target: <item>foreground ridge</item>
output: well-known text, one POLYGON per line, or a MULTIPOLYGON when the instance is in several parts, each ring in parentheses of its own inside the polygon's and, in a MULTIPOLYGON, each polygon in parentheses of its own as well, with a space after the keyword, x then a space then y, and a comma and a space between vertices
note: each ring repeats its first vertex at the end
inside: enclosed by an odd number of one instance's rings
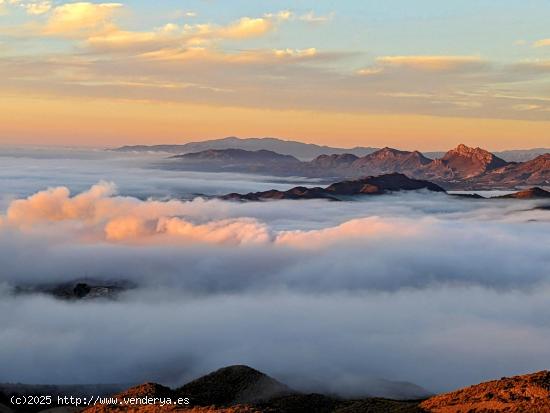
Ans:
MULTIPOLYGON (((147 383, 130 388, 110 397, 120 401, 131 398, 170 398, 174 401, 179 398, 188 398, 190 403, 185 405, 133 404, 101 404, 79 409, 61 407, 47 412, 111 413, 116 412, 145 413, 162 412, 215 413, 464 413, 550 413, 550 372, 546 371, 489 381, 444 394, 438 395, 422 400, 393 400, 376 397, 367 397, 359 399, 345 399, 330 395, 300 393, 264 373, 244 365, 236 365, 220 369, 194 380, 179 388, 173 389, 154 383, 147 383)), ((27 410, 17 410, 9 406, 8 398, 0 393, 0 412, 30 412, 27 410)), ((369 389, 364 389, 367 395, 369 389)))
POLYGON ((546 371, 541 372, 491 381, 472 386, 449 393, 432 397, 419 405, 427 411, 437 413, 481 412, 536 413, 550 413, 550 372, 546 371))

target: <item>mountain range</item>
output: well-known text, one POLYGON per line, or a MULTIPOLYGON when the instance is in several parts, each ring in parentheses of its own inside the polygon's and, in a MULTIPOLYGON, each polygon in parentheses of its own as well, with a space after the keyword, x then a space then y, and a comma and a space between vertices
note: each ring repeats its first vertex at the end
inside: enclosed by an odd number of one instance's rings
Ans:
POLYGON ((446 189, 513 189, 528 186, 550 186, 550 152, 524 162, 509 162, 481 148, 472 148, 461 144, 447 152, 440 158, 433 160, 416 151, 403 151, 391 148, 384 148, 361 157, 351 154, 341 154, 321 155, 310 161, 302 161, 290 155, 284 155, 267 150, 251 151, 240 149, 210 149, 205 151, 173 156, 159 163, 161 168, 199 171, 252 173, 276 176, 294 176, 320 178, 330 181, 337 179, 348 179, 395 173, 402 173, 413 179, 428 180, 441 186, 446 189))
MULTIPOLYGON (((145 145, 130 145, 112 149, 119 152, 158 152, 178 155, 209 150, 240 149, 251 151, 267 150, 285 155, 290 155, 301 160, 308 161, 322 155, 337 155, 350 154, 361 158, 380 149, 372 147, 361 147, 347 148, 324 146, 274 138, 247 138, 227 137, 225 138, 208 140, 183 144, 145 145)), ((509 162, 524 162, 546 153, 550 153, 550 148, 535 148, 533 149, 509 150, 493 153, 497 156, 509 162)), ((442 158, 444 152, 425 152, 424 156, 430 159, 442 158)))
MULTIPOLYGON (((133 387, 111 396, 110 403, 78 409, 74 408, 59 407, 41 412, 67 412, 98 413, 123 412, 143 413, 184 411, 190 413, 463 413, 467 412, 550 413, 550 372, 546 371, 519 376, 507 377, 475 385, 445 394, 431 396, 423 389, 409 383, 409 398, 393 399, 366 396, 362 398, 347 399, 333 395, 300 392, 259 371, 245 365, 238 365, 223 368, 188 383, 179 388, 173 389, 154 383, 147 383, 133 387), (188 405, 167 404, 163 407, 151 404, 143 405, 136 402, 130 405, 123 405, 124 400, 147 398, 166 401, 168 397, 172 401, 188 399, 188 405)), ((27 405, 21 409, 9 406, 9 394, 0 394, 0 411, 7 413, 41 411, 36 408, 29 409, 27 405)))

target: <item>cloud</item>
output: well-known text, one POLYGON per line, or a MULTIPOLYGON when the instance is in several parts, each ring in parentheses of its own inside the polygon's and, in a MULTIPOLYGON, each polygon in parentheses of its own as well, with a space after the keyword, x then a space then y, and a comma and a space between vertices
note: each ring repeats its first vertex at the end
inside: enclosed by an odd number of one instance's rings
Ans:
POLYGON ((550 38, 546 39, 542 39, 537 41, 532 45, 535 47, 545 47, 550 46, 550 38))
POLYGON ((212 63, 246 65, 259 65, 304 62, 323 59, 330 58, 330 54, 320 53, 315 48, 301 49, 245 50, 232 53, 227 53, 220 50, 196 46, 198 47, 180 48, 170 48, 141 54, 139 57, 145 60, 154 61, 169 61, 183 63, 190 62, 201 64, 212 63))
POLYGON ((362 76, 371 76, 376 75, 382 73, 384 69, 381 67, 370 67, 368 68, 364 68, 357 71, 357 75, 358 74, 362 76))
POLYGON ((223 38, 238 39, 258 37, 262 36, 273 29, 273 22, 267 18, 258 18, 242 17, 241 19, 226 27, 219 29, 217 33, 223 38))
POLYGON ((301 49, 292 49, 286 48, 288 49, 276 49, 273 51, 276 57, 311 57, 315 56, 319 53, 318 52, 316 48, 301 49))
MULTIPOLYGON (((226 364, 247 363, 305 391, 331 391, 349 395, 364 395, 375 377, 415 382, 436 392, 491 378, 542 369, 548 357, 547 297, 550 286, 547 270, 550 219, 545 211, 530 210, 536 202, 462 200, 440 194, 418 193, 397 194, 351 202, 333 203, 325 201, 237 203, 198 199, 183 201, 169 197, 163 202, 145 196, 151 186, 193 178, 182 173, 158 176, 148 170, 132 170, 133 180, 120 186, 144 194, 140 200, 126 191, 117 196, 114 185, 104 182, 71 196, 69 189, 57 187, 8 202, 0 230, 1 298, 0 337, 2 348, 0 381, 55 383, 160 381, 174 386, 226 364), (16 284, 56 282, 84 278, 125 279, 136 283, 137 289, 122 295, 118 301, 69 303, 38 295, 10 296, 8 288, 16 284), (32 354, 47 354, 37 360, 32 354)), ((76 171, 90 163, 79 161, 55 179, 80 182, 76 171)), ((29 160, 18 158, 17 169, 23 171, 29 160)), ((38 184, 22 177, 19 188, 38 184)), ((185 187, 172 190, 180 196, 185 195, 185 187)), ((241 186, 260 184, 241 180, 241 186)), ((53 158, 48 164, 65 164, 53 158)), ((392 395, 377 389, 375 395, 392 395)), ((103 167, 108 176, 117 172, 103 167)))
MULTIPOLYGON (((51 188, 37 193, 24 200, 16 200, 9 206, 6 217, 9 222, 23 226, 32 225, 38 222, 52 222, 68 220, 90 220, 95 221, 99 219, 110 210, 110 206, 101 204, 101 200, 105 199, 116 192, 113 184, 104 182, 93 186, 87 191, 77 195, 71 199, 69 188, 63 187, 51 188)), ((117 213, 113 211, 109 213, 117 213)))
POLYGON ((102 32, 112 30, 115 28, 114 24, 112 20, 115 14, 123 5, 119 3, 99 3, 77 2, 75 3, 68 3, 55 7, 50 14, 47 22, 42 31, 46 35, 74 37, 84 37, 94 33, 102 32))
POLYGON ((264 18, 281 22, 284 21, 292 19, 294 16, 293 12, 289 10, 281 10, 281 11, 274 13, 268 13, 264 14, 264 18))
POLYGON ((114 52, 119 51, 132 53, 160 49, 171 45, 189 42, 200 43, 201 37, 209 31, 208 27, 202 26, 196 26, 192 28, 189 26, 182 27, 172 24, 168 24, 152 31, 137 32, 114 29, 103 33, 99 33, 88 37, 85 42, 88 47, 97 52, 114 52))
POLYGON ((51 1, 39 1, 37 2, 33 2, 24 4, 24 7, 27 13, 31 15, 41 15, 47 13, 52 8, 52 4, 51 1))
POLYGON ((31 230, 40 224, 47 225, 58 222, 67 221, 74 223, 81 237, 89 241, 97 237, 110 241, 123 241, 131 243, 143 241, 166 243, 191 243, 195 242, 234 245, 252 243, 264 243, 269 241, 271 237, 266 226, 253 219, 220 220, 204 224, 196 224, 176 216, 188 209, 186 204, 176 202, 140 201, 134 198, 120 197, 113 197, 116 190, 112 183, 103 182, 93 186, 89 190, 71 197, 69 189, 65 187, 52 188, 37 193, 25 199, 13 201, 8 208, 4 223, 27 230, 31 230))
POLYGON ((395 222, 391 223, 378 217, 368 217, 370 218, 355 219, 345 222, 335 227, 326 228, 321 230, 299 231, 284 231, 278 234, 275 241, 277 244, 291 246, 295 248, 316 249, 329 246, 333 244, 337 244, 343 241, 347 242, 369 238, 388 237, 398 234, 399 237, 408 237, 420 233, 419 228, 409 222, 395 222))
POLYGON ((484 64, 484 62, 479 56, 385 56, 376 59, 377 63, 383 66, 394 67, 402 67, 417 70, 422 70, 440 72, 453 71, 476 67, 484 64))
POLYGON ((514 69, 524 72, 537 73, 548 73, 550 70, 550 59, 537 59, 533 60, 526 60, 521 62, 514 65, 514 69))
POLYGON ((51 224, 64 221, 72 222, 78 230, 79 235, 89 241, 98 236, 98 240, 134 243, 191 243, 195 242, 228 245, 253 244, 265 244, 270 243, 297 248, 319 248, 344 240, 357 239, 393 233, 399 225, 401 236, 405 236, 411 230, 406 223, 389 224, 374 218, 350 221, 338 226, 321 230, 303 231, 283 231, 278 233, 269 229, 267 225, 255 219, 247 218, 217 220, 200 225, 178 216, 195 207, 191 204, 175 202, 142 201, 132 198, 115 196, 116 188, 113 183, 102 182, 92 186, 89 190, 71 197, 69 189, 65 187, 51 188, 37 193, 25 199, 15 200, 9 205, 3 224, 29 230, 45 224, 49 229, 51 224))
MULTIPOLYGON (((330 391, 359 396, 373 389, 373 377, 412 381, 436 392, 496 377, 542 369, 550 356, 548 318, 550 218, 546 210, 533 210, 539 201, 471 201, 422 192, 373 197, 353 202, 297 201, 234 203, 196 198, 195 193, 212 194, 294 186, 295 182, 240 175, 192 173, 149 169, 156 157, 137 158, 99 151, 52 151, 6 149, 2 154, 2 177, 18 176, 18 180, 0 178, 0 286, 0 382, 57 383, 159 381, 174 386, 221 366, 238 363, 250 364, 304 391, 330 391), (84 278, 131 281, 137 288, 114 301, 63 302, 41 295, 11 295, 14 285, 54 283, 84 278), (91 185, 99 177, 114 179, 117 185, 107 182, 91 185)), ((374 394, 389 396, 378 388, 374 394)))
POLYGON ((275 14, 269 14, 262 17, 243 17, 225 26, 221 26, 208 23, 179 25, 170 23, 151 31, 126 31, 117 27, 89 36, 86 40, 86 45, 96 52, 104 52, 119 51, 131 53, 136 52, 149 53, 145 56, 166 54, 166 50, 176 50, 183 52, 199 47, 204 48, 208 47, 211 52, 217 52, 216 43, 222 40, 240 40, 261 37, 274 30, 278 24, 286 19, 286 11, 275 14))
POLYGON ((45 13, 49 11, 52 6, 52 2, 49 0, 36 0, 32 1, 16 0, 0 0, 0 14, 4 14, 8 12, 8 6, 11 6, 23 8, 30 15, 40 15, 45 13))
POLYGON ((334 11, 326 15, 317 15, 312 11, 309 12, 301 16, 298 18, 302 21, 315 24, 326 23, 333 20, 335 15, 334 11))
MULTIPOLYGON (((6 92, 22 95, 61 96, 68 99, 77 97, 172 103, 275 110, 318 111, 336 113, 347 112, 355 116, 375 113, 438 116, 449 118, 471 118, 545 121, 547 113, 542 110, 519 111, 499 96, 512 94, 518 97, 547 94, 544 86, 548 72, 545 62, 509 64, 488 61, 481 57, 444 55, 381 56, 368 66, 358 61, 364 57, 360 51, 347 53, 322 49, 318 46, 272 45, 269 33, 275 33, 288 21, 297 21, 301 17, 288 10, 242 17, 225 24, 209 21, 188 24, 171 22, 155 27, 137 30, 122 25, 116 18, 123 8, 109 3, 70 3, 53 8, 31 24, 1 31, 18 39, 25 38, 36 43, 45 54, 21 54, 13 47, 0 61, 3 76, 0 80, 0 88, 6 92), (104 17, 84 19, 84 23, 57 24, 56 14, 65 7, 80 5, 86 5, 84 15, 104 17), (39 45, 53 37, 63 37, 69 52, 50 53, 39 45), (44 37, 48 19, 52 19, 49 36, 44 37), (261 45, 246 40, 263 38, 261 45), (132 67, 132 73, 128 75, 127 67, 132 67)), ((524 98, 520 105, 534 104, 530 99, 524 98)))

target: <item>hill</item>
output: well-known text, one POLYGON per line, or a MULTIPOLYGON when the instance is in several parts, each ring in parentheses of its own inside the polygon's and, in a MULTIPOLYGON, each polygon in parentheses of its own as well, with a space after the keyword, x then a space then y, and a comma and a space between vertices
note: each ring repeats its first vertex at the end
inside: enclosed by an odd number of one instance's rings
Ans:
MULTIPOLYGON (((395 400, 373 397, 346 399, 331 395, 311 393, 301 393, 291 389, 275 379, 248 366, 238 365, 223 368, 192 381, 177 389, 173 389, 154 383, 147 383, 133 387, 112 396, 111 403, 92 406, 79 410, 83 413, 110 413, 119 412, 142 413, 166 412, 209 413, 409 413, 550 413, 550 372, 546 371, 518 376, 501 378, 421 400, 395 400), (157 404, 136 402, 136 398, 157 398, 157 404), (163 407, 159 406, 161 399, 166 403, 163 407), (184 398, 188 398, 188 405, 183 402, 184 398), (126 403, 133 398, 134 403, 126 403), (177 405, 177 399, 183 404, 177 405)), ((9 406, 9 398, 0 393, 0 412, 30 412, 25 407, 18 409, 9 406)), ((49 411, 74 411, 74 409, 57 408, 49 411)))

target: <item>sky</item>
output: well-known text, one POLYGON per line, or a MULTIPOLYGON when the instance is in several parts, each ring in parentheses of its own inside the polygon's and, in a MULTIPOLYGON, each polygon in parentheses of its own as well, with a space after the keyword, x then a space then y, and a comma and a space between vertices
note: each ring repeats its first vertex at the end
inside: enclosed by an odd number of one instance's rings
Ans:
POLYGON ((273 0, 207 0, 99 2, 73 2, 45 0, 0 0, 0 144, 99 146, 146 143, 178 143, 229 136, 252 137, 270 136, 338 146, 392 146, 406 149, 441 150, 463 143, 495 150, 550 146, 550 2, 543 0, 387 1, 273 0))

